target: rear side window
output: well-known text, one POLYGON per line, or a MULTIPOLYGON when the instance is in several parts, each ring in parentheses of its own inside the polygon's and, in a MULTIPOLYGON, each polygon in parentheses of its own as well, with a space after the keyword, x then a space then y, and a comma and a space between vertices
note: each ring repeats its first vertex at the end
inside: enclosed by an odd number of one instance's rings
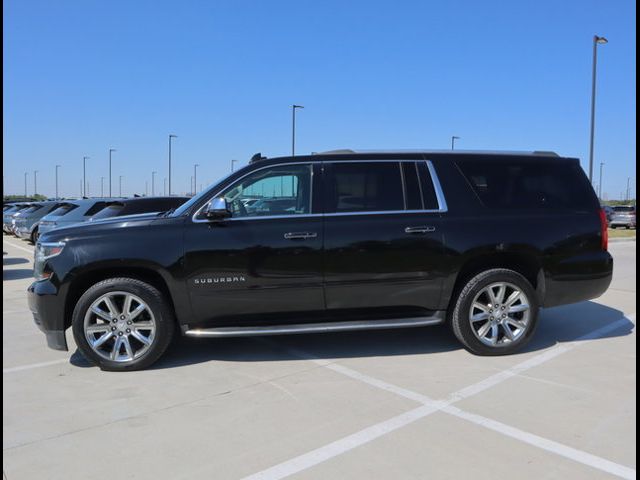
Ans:
POLYGON ((613 208, 614 212, 619 213, 635 213, 635 207, 631 206, 616 206, 614 207, 613 208))
POLYGON ((389 211, 405 210, 402 180, 399 162, 355 162, 353 163, 333 163, 333 177, 332 192, 329 198, 329 205, 330 211, 336 212, 389 211))
POLYGON ((594 194, 583 172, 577 163, 562 161, 543 161, 527 162, 508 160, 465 160, 456 162, 466 179, 486 207, 499 209, 562 210, 590 210, 594 205, 594 194))

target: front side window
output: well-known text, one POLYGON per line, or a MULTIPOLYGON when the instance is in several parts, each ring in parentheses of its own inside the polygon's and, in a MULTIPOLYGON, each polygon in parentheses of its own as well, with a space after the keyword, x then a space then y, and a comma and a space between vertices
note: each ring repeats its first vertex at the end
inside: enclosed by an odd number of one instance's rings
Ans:
POLYGON ((397 211, 405 209, 401 171, 399 162, 355 162, 351 163, 333 163, 333 180, 332 191, 329 195, 329 206, 333 212, 339 213, 346 212, 391 211, 397 211))
POLYGON ((232 212, 232 218, 241 218, 308 214, 311 213, 311 195, 312 175, 311 165, 304 165, 287 165, 268 167, 254 172, 243 178, 226 190, 223 194, 232 212))

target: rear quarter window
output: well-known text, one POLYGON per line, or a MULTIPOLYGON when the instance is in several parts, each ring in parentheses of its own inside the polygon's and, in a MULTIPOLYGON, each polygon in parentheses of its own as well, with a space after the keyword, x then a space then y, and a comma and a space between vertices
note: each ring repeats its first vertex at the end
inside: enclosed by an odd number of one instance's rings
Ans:
POLYGON ((498 159, 500 160, 462 160, 457 162, 458 167, 477 196, 486 207, 496 209, 512 209, 552 211, 556 210, 589 211, 597 208, 595 195, 584 173, 577 162, 558 160, 541 160, 523 161, 498 159))

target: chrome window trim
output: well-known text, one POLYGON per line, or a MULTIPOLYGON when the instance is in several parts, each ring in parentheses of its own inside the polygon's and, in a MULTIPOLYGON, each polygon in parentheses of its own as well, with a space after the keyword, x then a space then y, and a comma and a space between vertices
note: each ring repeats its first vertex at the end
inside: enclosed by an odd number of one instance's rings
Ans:
MULTIPOLYGON (((446 213, 448 208, 442 188, 434 166, 431 160, 401 159, 397 160, 336 160, 326 159, 321 163, 361 163, 365 162, 402 163, 411 162, 416 164, 423 161, 427 164, 439 209, 401 210, 379 211, 365 211, 303 214, 293 215, 278 215, 253 217, 229 218, 223 221, 247 221, 281 219, 287 219, 321 217, 346 216, 367 215, 389 215, 427 213, 446 213)), ((305 162, 303 161, 278 164, 265 166, 251 171, 236 180, 239 181, 251 174, 263 169, 279 166, 300 165, 307 165, 311 166, 311 203, 313 200, 313 164, 318 162, 305 162)), ((223 188, 210 197, 192 216, 192 223, 211 223, 211 221, 206 219, 196 219, 197 215, 201 212, 210 201, 220 195, 226 189, 223 188)), ((421 193, 422 189, 420 185, 421 193)))
POLYGON ((438 177, 433 164, 430 160, 426 160, 427 165, 431 178, 432 183, 434 187, 439 208, 439 212, 447 212, 448 208, 444 194, 438 177))

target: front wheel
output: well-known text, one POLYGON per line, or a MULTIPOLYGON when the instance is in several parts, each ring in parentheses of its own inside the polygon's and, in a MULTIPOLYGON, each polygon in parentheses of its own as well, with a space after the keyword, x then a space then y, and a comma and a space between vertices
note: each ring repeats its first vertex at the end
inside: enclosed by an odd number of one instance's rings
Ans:
POLYGON ((103 370, 115 371, 136 370, 148 367, 162 355, 168 346, 173 335, 175 319, 172 310, 160 291, 153 286, 137 279, 129 278, 111 278, 95 284, 84 293, 77 303, 73 313, 72 326, 75 342, 84 356, 103 370))
POLYGON ((481 273, 470 279, 457 296, 450 318, 450 323, 456 337, 472 353, 480 355, 503 355, 512 353, 521 348, 531 339, 536 328, 539 308, 536 292, 528 281, 517 272, 505 269, 493 269, 481 273))

